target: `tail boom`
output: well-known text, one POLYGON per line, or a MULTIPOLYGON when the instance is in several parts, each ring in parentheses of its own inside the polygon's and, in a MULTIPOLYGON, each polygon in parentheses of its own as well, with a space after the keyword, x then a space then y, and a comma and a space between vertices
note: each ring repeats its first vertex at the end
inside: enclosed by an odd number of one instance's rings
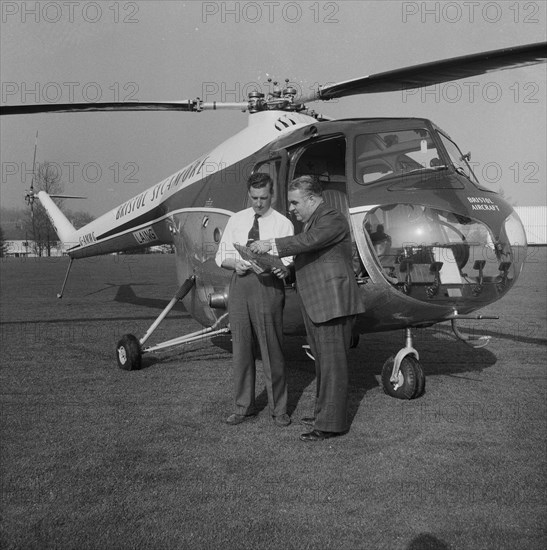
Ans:
POLYGON ((76 230, 52 199, 45 191, 39 191, 37 195, 56 231, 60 239, 64 243, 70 243, 76 241, 76 230))

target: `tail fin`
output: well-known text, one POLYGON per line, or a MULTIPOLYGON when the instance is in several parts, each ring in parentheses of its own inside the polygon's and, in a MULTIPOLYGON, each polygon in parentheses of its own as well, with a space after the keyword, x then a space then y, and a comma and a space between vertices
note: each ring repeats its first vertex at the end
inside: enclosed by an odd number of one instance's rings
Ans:
POLYGON ((45 191, 39 191, 37 195, 47 214, 55 228, 60 239, 64 243, 72 243, 77 241, 76 236, 76 230, 59 208, 45 191))

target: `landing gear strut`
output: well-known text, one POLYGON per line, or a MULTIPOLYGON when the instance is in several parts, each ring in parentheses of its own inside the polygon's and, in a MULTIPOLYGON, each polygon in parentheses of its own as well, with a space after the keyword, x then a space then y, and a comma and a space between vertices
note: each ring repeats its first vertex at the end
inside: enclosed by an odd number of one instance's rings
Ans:
POLYGON ((122 337, 118 343, 116 353, 118 366, 122 369, 127 370, 136 370, 140 368, 142 355, 148 353, 187 343, 206 339, 219 334, 226 333, 231 330, 227 327, 217 329, 228 315, 227 313, 222 316, 210 327, 182 336, 145 348, 142 347, 151 335, 179 300, 182 300, 190 291, 195 283, 195 276, 191 276, 180 286, 177 292, 169 303, 140 340, 131 334, 127 334, 122 337))
MULTIPOLYGON (((414 399, 420 397, 425 392, 425 376, 419 361, 419 354, 412 346, 412 337, 411 328, 405 328, 406 336, 405 346, 395 356, 391 356, 383 365, 381 379, 384 392, 393 397, 401 399, 414 399)), ((498 319, 498 316, 477 315, 473 316, 465 315, 459 315, 456 309, 448 320, 452 322, 452 329, 456 337, 471 347, 478 348, 486 346, 490 340, 489 336, 464 335, 457 327, 457 320, 462 319, 484 320, 489 319, 498 319)))
POLYGON ((406 328, 406 338, 405 347, 400 350, 395 356, 391 356, 383 365, 381 377, 383 389, 386 394, 399 399, 414 399, 420 397, 425 392, 425 376, 419 360, 419 354, 412 346, 412 334, 410 328, 406 328))

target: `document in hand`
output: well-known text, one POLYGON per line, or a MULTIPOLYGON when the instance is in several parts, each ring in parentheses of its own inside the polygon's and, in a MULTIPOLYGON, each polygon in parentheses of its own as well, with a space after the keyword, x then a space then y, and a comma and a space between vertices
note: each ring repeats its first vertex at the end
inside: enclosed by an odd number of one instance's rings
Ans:
POLYGON ((287 269, 278 256, 267 253, 263 254, 258 254, 253 252, 247 247, 234 243, 233 244, 236 249, 244 260, 256 262, 255 263, 267 272, 274 268, 278 268, 283 270, 287 269))

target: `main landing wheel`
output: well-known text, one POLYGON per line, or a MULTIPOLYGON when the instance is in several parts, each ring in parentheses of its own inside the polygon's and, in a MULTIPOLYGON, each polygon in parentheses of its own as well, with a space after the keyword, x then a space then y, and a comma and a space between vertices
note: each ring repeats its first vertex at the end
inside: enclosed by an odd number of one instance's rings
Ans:
POLYGON ((391 356, 383 365, 381 377, 383 389, 386 394, 399 399, 413 399, 419 397, 424 393, 425 387, 425 376, 422 368, 418 360, 411 355, 406 355, 401 362, 397 383, 393 383, 390 379, 392 374, 395 356, 391 356))
POLYGON ((141 358, 142 354, 139 340, 134 336, 130 334, 125 334, 120 340, 117 345, 116 353, 117 357, 117 361, 119 368, 130 371, 139 369, 141 365, 141 358))

